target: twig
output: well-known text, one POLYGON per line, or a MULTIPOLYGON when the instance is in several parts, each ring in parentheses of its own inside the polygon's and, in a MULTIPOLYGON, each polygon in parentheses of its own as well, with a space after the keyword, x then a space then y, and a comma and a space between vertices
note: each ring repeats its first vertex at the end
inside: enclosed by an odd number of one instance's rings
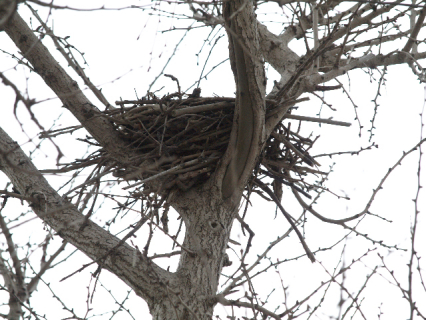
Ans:
POLYGON ((125 190, 129 189, 136 186, 140 185, 158 178, 163 176, 177 172, 179 170, 184 168, 198 163, 201 161, 206 161, 204 160, 195 159, 178 165, 172 168, 159 173, 153 176, 147 178, 136 183, 123 188, 125 190))
POLYGON ((303 116, 290 114, 286 114, 284 118, 291 119, 305 121, 315 122, 328 124, 335 125, 343 126, 347 127, 351 126, 351 123, 339 121, 337 121, 329 119, 319 118, 303 116))
POLYGON ((266 185, 261 181, 259 179, 255 179, 255 183, 271 197, 275 202, 287 220, 295 231, 300 240, 305 251, 308 257, 311 261, 311 262, 315 262, 315 258, 313 254, 310 250, 305 241, 302 235, 293 221, 292 218, 289 213, 286 212, 277 198, 272 190, 266 185))

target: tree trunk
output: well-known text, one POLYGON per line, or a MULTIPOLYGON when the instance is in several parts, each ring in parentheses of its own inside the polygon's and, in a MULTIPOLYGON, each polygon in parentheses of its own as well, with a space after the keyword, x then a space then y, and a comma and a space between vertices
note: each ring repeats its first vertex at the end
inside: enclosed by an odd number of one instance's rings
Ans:
MULTIPOLYGON (((32 206, 37 215, 54 229, 64 238, 90 257, 103 268, 110 270, 128 284, 140 296, 145 299, 155 320, 172 320, 212 319, 214 307, 217 301, 215 297, 222 268, 227 259, 226 250, 233 221, 236 216, 242 194, 256 164, 266 139, 265 128, 265 87, 266 83, 253 5, 242 0, 226 2, 224 13, 226 27, 230 40, 230 59, 235 78, 237 94, 233 128, 228 148, 214 175, 202 185, 185 192, 178 192, 170 202, 183 219, 186 229, 179 265, 176 273, 170 273, 142 255, 136 264, 133 257, 136 250, 114 237, 78 212, 77 208, 63 199, 48 184, 16 144, 0 130, 0 136, 5 136, 4 140, 0 139, 0 165, 18 190, 32 202, 32 206)), ((75 83, 58 64, 17 14, 6 27, 6 31, 44 80, 82 124, 117 162, 126 163, 132 150, 125 150, 125 144, 119 138, 111 125, 87 99, 75 83)))
POLYGON ((9 308, 9 312, 7 316, 7 320, 18 320, 22 319, 23 312, 20 300, 15 294, 14 292, 10 292, 9 295, 9 300, 8 304, 10 309, 9 308))
POLYGON ((86 221, 84 217, 73 204, 60 197, 39 172, 17 144, 0 128, 0 168, 6 174, 23 197, 27 198, 35 213, 64 239, 71 243, 99 264, 100 267, 108 269, 128 284, 135 292, 147 302, 154 319, 162 320, 211 319, 216 301, 216 295, 219 277, 226 257, 226 249, 233 221, 237 213, 238 206, 228 199, 224 201, 219 187, 215 183, 216 179, 212 179, 203 185, 185 192, 177 193, 170 201, 183 219, 186 229, 179 265, 176 272, 172 273, 162 269, 149 259, 140 255, 136 262, 134 258, 137 251, 102 229, 90 220, 86 221))
POLYGON ((237 212, 229 202, 224 202, 218 188, 213 187, 208 184, 176 196, 176 200, 172 201, 176 209, 184 221, 186 229, 182 253, 177 271, 174 275, 173 282, 167 285, 169 293, 167 297, 149 307, 155 320, 186 319, 211 319, 216 302, 214 298, 218 288, 218 283, 223 265, 228 262, 226 251, 233 220, 237 212))

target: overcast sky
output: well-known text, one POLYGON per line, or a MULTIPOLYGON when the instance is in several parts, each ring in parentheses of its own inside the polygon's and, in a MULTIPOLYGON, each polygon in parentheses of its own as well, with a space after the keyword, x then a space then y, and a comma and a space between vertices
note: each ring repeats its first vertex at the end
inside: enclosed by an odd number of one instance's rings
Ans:
MULTIPOLYGON (((316 206, 319 212, 330 218, 341 218, 360 212, 383 176, 402 154, 412 148, 420 139, 420 114, 425 100, 424 85, 420 84, 407 65, 388 68, 386 85, 381 89, 373 139, 369 139, 370 120, 373 114, 377 83, 370 82, 371 77, 363 71, 356 71, 341 79, 358 107, 359 118, 363 126, 361 138, 352 102, 340 91, 326 94, 325 98, 338 111, 332 111, 317 98, 310 96, 310 101, 300 104, 294 114, 325 117, 353 123, 350 128, 303 123, 301 133, 320 137, 310 155, 342 151, 355 151, 374 143, 380 146, 357 156, 345 155, 331 158, 319 158, 321 170, 326 171, 334 164, 328 187, 337 195, 347 195, 351 200, 339 200, 331 194, 323 195, 316 206)), ((144 11, 136 10, 83 12, 63 10, 54 11, 48 22, 58 37, 70 36, 68 41, 82 53, 87 62, 86 71, 93 83, 100 87, 111 104, 120 99, 135 99, 144 95, 171 55, 186 31, 162 32, 173 27, 187 26, 192 22, 151 15, 144 11)), ((368 215, 360 224, 359 230, 378 240, 382 240, 389 246, 408 247, 410 222, 414 212, 413 200, 415 196, 418 153, 412 153, 392 175, 378 195, 371 212, 394 222, 390 223, 368 215)), ((8 53, 18 54, 16 48, 3 31, 0 36, 0 71, 37 101, 50 99, 33 107, 34 112, 44 128, 50 128, 55 120, 61 115, 55 125, 67 126, 78 124, 39 78, 10 57, 8 53)), ((184 90, 191 87, 199 78, 210 50, 223 31, 215 30, 209 41, 204 42, 211 29, 202 28, 192 30, 184 39, 164 72, 172 74, 178 78, 184 90)), ((350 241, 342 243, 332 252, 319 253, 316 258, 331 270, 338 263, 343 246, 347 244, 345 254, 347 262, 376 247, 366 260, 366 265, 359 264, 346 283, 355 287, 364 280, 371 267, 377 264, 377 252, 383 254, 399 276, 401 283, 406 284, 406 265, 400 262, 408 256, 401 251, 391 253, 360 237, 350 236, 350 241)), ((46 274, 45 279, 65 301, 84 314, 87 289, 93 267, 61 283, 57 281, 90 260, 77 252, 70 261, 52 272, 46 274)), ((256 197, 246 219, 256 234, 249 262, 256 258, 255 253, 263 251, 269 243, 288 230, 288 224, 281 215, 275 216, 275 206, 256 197)), ((0 126, 27 151, 34 150, 35 137, 38 131, 21 104, 17 110, 18 119, 25 124, 23 133, 13 113, 14 92, 0 83, 1 110, 0 126)), ((407 317, 408 305, 395 287, 387 283, 388 276, 377 276, 367 291, 364 307, 370 315, 377 315, 380 304, 388 320, 407 317)), ((327 277, 320 263, 312 264, 305 257, 297 261, 281 265, 278 270, 289 287, 290 299, 298 300, 327 277)), ((225 61, 212 71, 208 78, 201 81, 202 96, 233 96, 235 88, 229 62, 225 61)), ((330 246, 347 233, 340 227, 321 223, 308 215, 308 223, 304 231, 311 249, 330 246)), ((41 286, 30 302, 40 314, 46 313, 48 319, 65 316, 58 301, 46 302, 51 296, 46 286, 41 286)), ((83 131, 60 139, 65 157, 61 162, 71 162, 85 153, 84 143, 75 142, 74 137, 85 136, 83 131)), ((40 169, 55 167, 56 150, 45 141, 33 160, 40 169)), ((304 253, 296 237, 292 237, 274 250, 275 257, 290 258, 304 253)), ((224 35, 215 45, 203 74, 227 58, 227 39, 224 35)), ((266 294, 276 287, 275 302, 282 298, 280 279, 274 271, 258 280, 266 294)), ((106 291, 99 288, 93 306, 95 315, 113 308, 114 301, 106 291)), ((23 241, 37 241, 42 223, 34 221, 15 232, 23 241)), ((128 289, 117 279, 104 271, 100 281, 122 299, 128 289)), ((133 295, 127 305, 135 318, 142 319, 149 313, 141 299, 133 295)), ((290 191, 285 189, 283 204, 297 218, 301 212, 290 191)), ((160 77, 151 89, 156 90, 164 86, 162 93, 177 91, 175 83, 168 78, 160 77)), ((418 243, 419 256, 426 255, 425 219, 422 211, 418 243)), ((244 245, 246 240, 236 223, 231 237, 244 245)), ((66 68, 66 64, 53 47, 50 39, 44 39, 45 43, 60 63, 66 68)), ((338 302, 337 298, 324 303, 324 313, 332 313, 338 302)), ((279 76, 268 68, 268 89, 279 76)), ((63 178, 47 177, 53 185, 58 186, 63 182, 63 178)), ((89 91, 85 91, 93 103, 103 110, 102 106, 89 91)), ((179 12, 180 8, 162 4, 161 9, 179 12)), ((73 1, 73 6, 81 8, 88 5, 85 1, 73 1)), ((22 5, 19 12, 28 21, 28 10, 22 5)), ((94 221, 101 224, 109 214, 96 216, 94 221)), ((159 245, 158 250, 170 249, 171 241, 159 245)), ((90 1, 90 8, 100 6, 106 1, 90 1)), ((136 221, 137 215, 126 217, 124 224, 136 221)), ((231 249, 229 254, 236 266, 239 260, 231 249)), ((134 242, 144 244, 143 230, 134 242)), ((84 87, 74 72, 68 67, 68 73, 84 87)), ((29 209, 16 201, 17 212, 29 209)), ((157 261, 163 266, 173 265, 173 261, 157 261)), ((40 9, 39 14, 46 20, 48 11, 40 9)), ((5 248, 5 239, 0 237, 0 250, 5 248)), ((280 11, 277 6, 270 6, 271 13, 280 11)), ((7 180, 0 174, 0 182, 3 187, 7 180)), ((131 1, 120 1, 120 6, 125 7, 131 1)), ((375 71, 374 77, 377 81, 381 76, 375 71)), ((123 313, 120 319, 132 318, 123 313)), ((240 247, 234 246, 235 253, 239 253, 240 247)), ((424 208, 424 196, 419 207, 424 208)), ((98 319, 109 319, 109 314, 98 319)), ((39 26, 32 18, 33 26, 39 26)), ((273 28, 282 28, 278 23, 273 28)))

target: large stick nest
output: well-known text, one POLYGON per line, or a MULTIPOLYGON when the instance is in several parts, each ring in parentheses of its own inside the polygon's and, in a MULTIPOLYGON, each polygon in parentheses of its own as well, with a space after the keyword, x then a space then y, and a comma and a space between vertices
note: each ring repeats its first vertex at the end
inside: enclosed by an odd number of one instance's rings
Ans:
MULTIPOLYGON (((117 101, 120 108, 104 111, 105 115, 115 124, 116 129, 127 143, 129 149, 140 151, 140 156, 129 164, 116 163, 114 175, 132 183, 125 189, 137 186, 145 193, 153 192, 147 187, 148 183, 157 180, 161 181, 161 190, 166 191, 175 188, 187 190, 195 185, 206 181, 213 172, 227 148, 232 127, 235 104, 235 98, 213 97, 191 97, 184 99, 178 93, 159 98, 153 96, 139 100, 117 101)), ((307 195, 303 190, 307 187, 303 177, 310 173, 323 173, 312 167, 319 164, 307 153, 314 143, 311 139, 302 137, 299 133, 300 127, 295 130, 281 122, 274 130, 267 142, 258 165, 252 175, 257 178, 270 177, 274 180, 273 186, 276 194, 281 199, 282 184, 288 185, 307 195)), ((272 110, 275 102, 267 99, 267 110, 272 110)))

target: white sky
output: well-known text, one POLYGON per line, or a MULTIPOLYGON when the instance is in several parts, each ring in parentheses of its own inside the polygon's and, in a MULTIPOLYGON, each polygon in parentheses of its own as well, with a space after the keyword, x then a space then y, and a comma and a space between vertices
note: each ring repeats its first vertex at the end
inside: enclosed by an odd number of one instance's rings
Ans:
MULTIPOLYGON (((144 95, 149 85, 164 65, 184 31, 160 33, 174 25, 188 25, 188 21, 179 21, 150 15, 138 10, 86 12, 56 10, 49 22, 57 36, 70 36, 69 42, 83 52, 88 65, 86 71, 93 83, 101 87, 108 100, 133 99, 144 95)), ((407 66, 389 67, 386 85, 381 92, 374 141, 380 147, 357 156, 344 155, 330 160, 321 157, 321 169, 326 171, 332 162, 336 162, 328 187, 336 193, 349 196, 351 201, 339 200, 329 195, 323 196, 315 208, 329 218, 347 217, 362 210, 381 178, 402 154, 418 142, 420 135, 420 114, 424 101, 424 89, 407 66)), ((333 112, 323 105, 321 116, 353 123, 349 128, 303 124, 303 132, 321 136, 311 154, 355 150, 369 145, 367 130, 374 106, 373 102, 377 87, 362 71, 351 72, 350 94, 356 104, 364 130, 360 139, 351 103, 340 91, 324 96, 338 111, 333 112)), ((389 223, 370 216, 365 218, 359 227, 360 231, 391 246, 408 247, 410 223, 414 208, 412 200, 415 196, 418 153, 414 153, 393 173, 370 211, 394 222, 389 223)), ((213 43, 206 44, 198 59, 197 55, 209 30, 203 28, 193 30, 179 48, 175 57, 165 71, 179 78, 182 88, 186 89, 198 80, 205 59, 213 43)), ((84 271, 61 283, 57 281, 90 260, 77 252, 69 262, 46 274, 43 280, 50 282, 56 293, 83 317, 86 306, 87 286, 91 275, 84 271)), ((363 309, 371 317, 377 316, 382 302, 383 319, 400 319, 407 317, 408 305, 396 288, 388 283, 389 275, 381 268, 384 277, 376 276, 367 290, 363 309)), ((274 219, 276 207, 256 198, 246 220, 256 233, 249 261, 254 261, 256 252, 261 252, 275 239, 288 229, 288 224, 280 214, 274 219)), ((281 265, 278 270, 290 292, 289 299, 291 305, 328 277, 319 263, 311 264, 305 257, 297 261, 281 265)), ((38 77, 18 65, 4 53, 0 52, 0 70, 32 98, 39 100, 55 97, 38 77)), ((362 284, 370 267, 378 264, 377 252, 381 252, 404 286, 407 278, 406 267, 407 255, 401 252, 389 254, 387 250, 379 248, 353 269, 346 280, 346 284, 355 291, 362 284)), ((305 230, 308 244, 312 250, 331 245, 345 234, 341 227, 327 225, 308 215, 308 224, 305 230)), ((11 89, 0 85, 1 107, 0 126, 22 145, 29 139, 21 130, 13 114, 14 95, 11 89)), ((200 84, 203 96, 213 95, 232 96, 234 91, 233 77, 227 61, 200 84)), ((63 112, 60 122, 64 126, 76 124, 75 120, 62 108, 59 99, 53 99, 35 106, 33 110, 46 129, 63 112)), ((46 313, 48 320, 67 316, 58 301, 53 301, 46 286, 41 285, 31 299, 31 304, 40 315, 46 313)), ((267 293, 277 288, 270 301, 281 301, 283 295, 278 275, 273 271, 257 281, 259 291, 267 293)), ((347 262, 358 257, 374 246, 360 237, 350 236, 345 253, 347 262)), ((300 245, 294 235, 273 250, 273 256, 281 258, 290 258, 303 253, 300 245)), ((63 142, 65 157, 61 162, 70 162, 85 153, 84 145, 64 136, 57 141, 63 142)), ((56 151, 45 141, 35 161, 39 168, 50 168, 55 165, 56 151)), ((94 313, 98 314, 114 308, 114 300, 99 286, 93 304, 94 313)), ((34 221, 14 233, 24 243, 29 235, 34 242, 40 240, 42 223, 34 221)), ((100 280, 122 300, 128 288, 104 270, 100 280)), ((224 36, 216 46, 205 72, 227 57, 227 40, 224 36)), ((126 304, 136 319, 146 319, 148 311, 141 299, 132 294, 130 301, 126 304)), ((343 243, 332 252, 318 253, 317 258, 331 271, 337 264, 342 248, 343 243)), ((321 107, 321 102, 311 95, 311 101, 300 105, 297 114, 316 116, 321 107)), ((27 134, 33 139, 38 129, 30 122, 24 107, 20 104, 17 117, 24 123, 27 134)), ((420 256, 426 254, 425 219, 422 211, 417 248, 420 256)), ((287 189, 283 198, 283 205, 297 218, 301 211, 287 189)), ((324 304, 319 314, 337 314, 338 291, 334 286, 337 295, 324 304)), ((10 53, 18 52, 4 33, 0 33, 0 48, 10 53)), ((153 90, 165 86, 169 92, 176 91, 175 82, 161 76, 153 90)), ((232 238, 245 243, 239 227, 236 223, 232 238)), ((17 202, 15 215, 28 209, 17 202)), ((158 246, 158 250, 171 249, 170 241, 158 246)), ((103 106, 86 90, 93 103, 103 110, 103 106)), ((104 212, 95 218, 100 224, 109 213, 104 212)), ((90 1, 90 8, 101 6, 104 1, 90 1)), ((237 257, 229 250, 230 257, 235 266, 239 263, 237 257)), ((72 1, 75 8, 87 5, 84 1, 72 1)), ((52 53, 64 67, 64 61, 53 48, 52 53)), ((137 215, 126 217, 123 223, 133 223, 137 215)), ((271 85, 277 76, 270 71, 268 80, 271 85)), ((58 178, 48 177, 53 185, 61 184, 58 178)), ((142 234, 133 242, 143 244, 145 239, 142 234)), ((34 145, 27 143, 22 147, 27 151, 32 150, 34 145)), ((419 303, 426 300, 424 291, 417 299, 419 303)), ((22 6, 20 13, 28 18, 28 11, 22 6)), ((0 249, 5 249, 5 240, 0 238, 0 249)), ((78 81, 76 74, 68 67, 69 74, 78 81)), ((123 312, 118 319, 132 319, 123 312)), ((43 42, 52 49, 51 39, 47 39, 43 42)), ((120 1, 121 8, 133 2, 120 1)), ((170 265, 169 261, 158 261, 162 266, 170 265)), ((5 185, 6 179, 0 175, 1 185, 5 185)), ((46 19, 46 10, 40 10, 40 14, 46 19)), ((109 314, 97 319, 109 319, 109 314)), ((83 132, 71 136, 85 136, 83 132)), ((424 196, 420 204, 424 208, 424 196)), ((35 251, 34 258, 41 254, 35 251)), ((240 248, 232 246, 238 253, 240 248)))

